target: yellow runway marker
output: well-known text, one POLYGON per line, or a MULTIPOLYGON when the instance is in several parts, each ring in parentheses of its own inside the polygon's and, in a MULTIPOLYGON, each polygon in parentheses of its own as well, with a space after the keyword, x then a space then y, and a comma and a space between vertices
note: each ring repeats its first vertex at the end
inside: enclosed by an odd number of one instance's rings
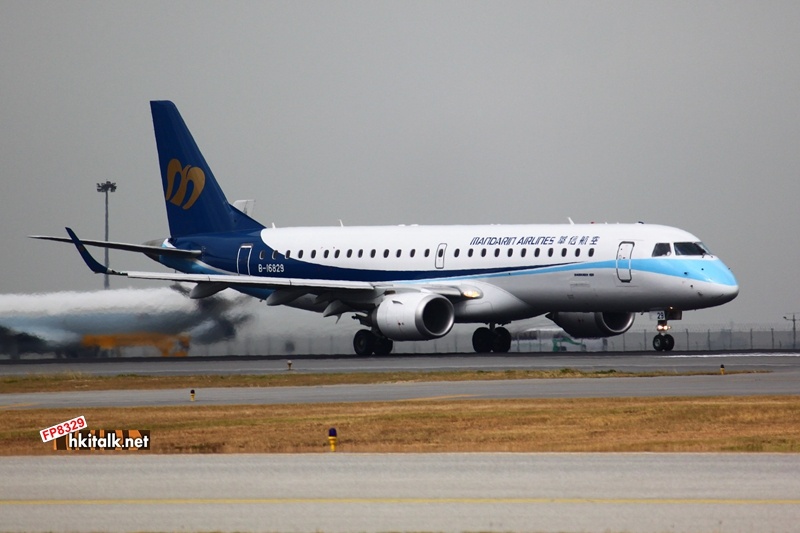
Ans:
POLYGON ((0 506, 22 505, 27 506, 66 505, 203 505, 213 504, 234 505, 270 504, 274 505, 297 504, 389 504, 412 505, 447 504, 529 504, 636 505, 732 505, 741 506, 764 505, 800 505, 800 499, 777 499, 693 498, 185 498, 167 498, 165 499, 50 499, 0 500, 0 506))

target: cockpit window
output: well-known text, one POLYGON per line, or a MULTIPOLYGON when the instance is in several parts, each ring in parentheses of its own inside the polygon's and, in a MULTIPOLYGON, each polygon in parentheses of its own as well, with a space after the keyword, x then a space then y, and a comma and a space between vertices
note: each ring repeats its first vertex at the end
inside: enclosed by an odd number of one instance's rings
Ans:
POLYGON ((676 255, 691 256, 698 256, 711 255, 709 251, 702 242, 676 242, 674 245, 676 255))
POLYGON ((652 255, 654 257, 668 256, 671 255, 671 247, 669 243, 657 243, 654 248, 652 255))

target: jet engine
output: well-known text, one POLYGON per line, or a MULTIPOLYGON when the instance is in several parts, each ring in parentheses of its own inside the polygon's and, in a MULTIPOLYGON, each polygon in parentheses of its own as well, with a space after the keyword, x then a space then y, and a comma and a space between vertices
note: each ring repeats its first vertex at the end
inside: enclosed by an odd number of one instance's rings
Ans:
POLYGON ((619 335, 626 332, 632 325, 635 317, 634 313, 626 312, 553 312, 545 316, 561 327, 569 335, 576 338, 598 338, 619 335))
POLYGON ((376 309, 372 312, 371 321, 386 338, 394 340, 428 340, 444 336, 452 329, 454 322, 454 309, 452 303, 446 298, 437 294, 409 292, 389 295, 385 297, 376 309))

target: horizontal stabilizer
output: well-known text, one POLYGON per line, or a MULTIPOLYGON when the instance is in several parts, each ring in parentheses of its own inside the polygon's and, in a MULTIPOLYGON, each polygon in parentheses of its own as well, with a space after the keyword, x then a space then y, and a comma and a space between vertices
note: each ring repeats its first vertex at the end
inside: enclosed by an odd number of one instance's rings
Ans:
MULTIPOLYGON (((186 250, 156 246, 93 240, 81 240, 79 241, 84 245, 142 253, 150 255, 157 255, 188 258, 199 257, 202 252, 198 250, 186 250)), ((74 243, 73 239, 63 237, 32 235, 29 238, 69 243, 74 243)))

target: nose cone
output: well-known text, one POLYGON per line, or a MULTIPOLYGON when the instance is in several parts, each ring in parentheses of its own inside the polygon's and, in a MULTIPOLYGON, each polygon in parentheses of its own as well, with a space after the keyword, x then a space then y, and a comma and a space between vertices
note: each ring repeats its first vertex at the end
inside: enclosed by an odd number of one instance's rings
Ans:
POLYGON ((729 268, 721 261, 715 261, 712 267, 704 267, 707 278, 708 285, 704 291, 705 295, 714 301, 715 305, 726 303, 736 298, 739 292, 739 286, 735 277, 729 268))
POLYGON ((733 300, 738 296, 739 292, 739 286, 734 281, 734 285, 729 285, 719 284, 715 287, 715 291, 717 294, 716 298, 720 303, 726 303, 733 300))

